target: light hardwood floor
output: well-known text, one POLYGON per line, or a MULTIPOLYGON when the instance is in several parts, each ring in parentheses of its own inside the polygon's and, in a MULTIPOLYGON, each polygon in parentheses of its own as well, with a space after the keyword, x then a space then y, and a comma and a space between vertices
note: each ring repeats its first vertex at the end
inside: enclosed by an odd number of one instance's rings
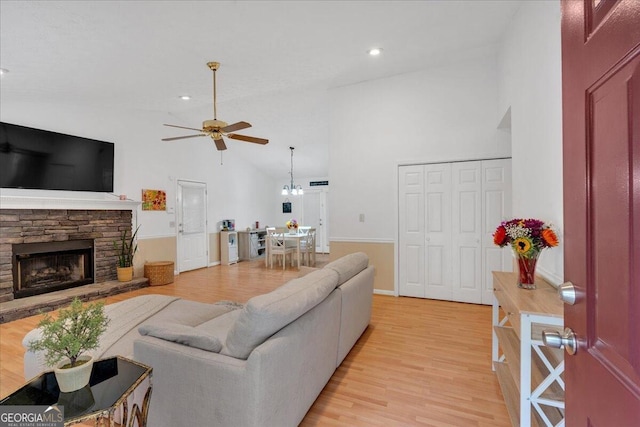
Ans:
MULTIPOLYGON (((492 427, 511 426, 496 378, 491 369, 491 307, 422 299, 374 295, 371 323, 324 389, 302 422, 301 426, 481 426, 492 427)), ((266 269, 262 260, 227 266, 218 266, 180 274, 173 284, 147 288, 106 298, 107 304, 144 294, 154 293, 178 296, 204 302, 213 302, 224 299, 245 302, 251 297, 272 290, 299 274, 296 269, 266 269)), ((0 396, 6 396, 24 383, 22 337, 38 323, 39 315, 0 325, 0 396)), ((320 256, 320 265, 326 264, 327 256, 320 256)))

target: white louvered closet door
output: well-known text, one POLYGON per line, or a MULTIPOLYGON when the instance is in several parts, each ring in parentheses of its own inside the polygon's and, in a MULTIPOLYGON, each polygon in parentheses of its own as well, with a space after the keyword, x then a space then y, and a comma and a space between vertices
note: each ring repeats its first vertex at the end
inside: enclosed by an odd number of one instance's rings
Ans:
POLYGON ((482 189, 481 178, 481 161, 452 163, 452 220, 453 228, 451 244, 452 250, 452 300, 456 301, 477 303, 481 301, 482 276, 481 255, 481 217, 482 213, 481 204, 481 193, 482 189))
POLYGON ((451 164, 445 163, 443 164, 430 164, 425 166, 425 257, 424 262, 425 266, 425 297, 435 299, 450 300, 452 296, 451 281, 451 269, 452 265, 451 252, 452 221, 451 208, 451 164))
POLYGON ((493 244, 493 234, 496 228, 502 221, 511 219, 512 213, 511 207, 512 203, 512 172, 510 159, 498 159, 494 160, 487 160, 482 162, 482 205, 483 209, 482 240, 482 263, 483 267, 481 304, 493 304, 493 284, 492 271, 512 271, 513 265, 511 248, 501 248, 493 244))
POLYGON ((499 223, 511 215, 511 159, 496 159, 489 160, 405 166, 399 167, 399 232, 398 289, 399 295, 475 303, 492 304, 491 270, 511 271, 511 259, 508 252, 493 245, 492 234, 499 223))
POLYGON ((404 166, 399 168, 399 229, 399 294, 404 296, 425 297, 425 290, 424 275, 425 270, 424 255, 425 251, 424 234, 424 165, 404 166))

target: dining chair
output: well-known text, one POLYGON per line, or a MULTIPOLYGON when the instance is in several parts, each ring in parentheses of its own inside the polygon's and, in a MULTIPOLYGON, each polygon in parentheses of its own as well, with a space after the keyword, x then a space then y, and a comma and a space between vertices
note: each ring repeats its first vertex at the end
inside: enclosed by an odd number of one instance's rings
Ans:
POLYGON ((288 247, 285 242, 285 240, 282 233, 278 233, 273 229, 267 229, 267 234, 269 261, 270 268, 273 268, 273 258, 275 257, 282 256, 282 265, 284 270, 286 266, 286 257, 289 253, 292 263, 293 261, 293 255, 296 251, 296 247, 288 247))
POLYGON ((316 262, 316 229, 311 227, 305 227, 304 236, 300 242, 301 246, 301 252, 303 263, 308 266, 315 266, 316 262))
POLYGON ((266 234, 265 235, 265 267, 269 267, 270 253, 270 246, 269 237, 268 237, 270 232, 275 232, 276 228, 274 227, 265 227, 266 234))

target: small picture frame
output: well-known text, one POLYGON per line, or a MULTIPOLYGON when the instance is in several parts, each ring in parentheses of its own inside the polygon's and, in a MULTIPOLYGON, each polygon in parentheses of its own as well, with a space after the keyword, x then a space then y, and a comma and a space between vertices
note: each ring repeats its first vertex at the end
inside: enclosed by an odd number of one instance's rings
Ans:
POLYGON ((282 205, 282 213, 291 213, 292 211, 292 206, 291 202, 283 202, 282 205))

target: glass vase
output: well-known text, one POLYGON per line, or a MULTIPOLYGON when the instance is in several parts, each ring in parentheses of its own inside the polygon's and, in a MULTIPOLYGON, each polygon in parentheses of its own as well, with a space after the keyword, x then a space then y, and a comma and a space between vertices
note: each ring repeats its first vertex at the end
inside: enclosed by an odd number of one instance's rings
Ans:
POLYGON ((535 280, 535 271, 538 258, 539 254, 535 254, 530 257, 526 257, 516 254, 516 259, 518 267, 518 280, 517 284, 519 288, 532 290, 536 289, 535 280))

